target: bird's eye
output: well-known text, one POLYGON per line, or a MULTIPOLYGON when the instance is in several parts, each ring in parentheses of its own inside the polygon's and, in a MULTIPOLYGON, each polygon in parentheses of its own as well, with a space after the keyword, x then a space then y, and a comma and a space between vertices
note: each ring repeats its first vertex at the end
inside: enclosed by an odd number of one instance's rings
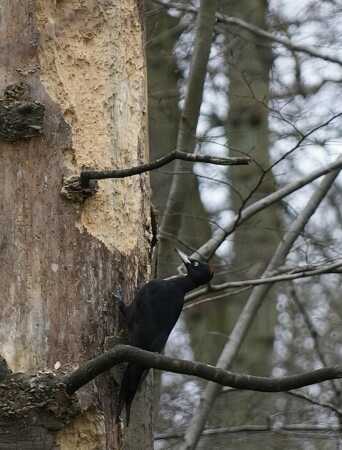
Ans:
POLYGON ((193 264, 194 267, 198 267, 199 266, 199 262, 198 261, 194 261, 193 264))

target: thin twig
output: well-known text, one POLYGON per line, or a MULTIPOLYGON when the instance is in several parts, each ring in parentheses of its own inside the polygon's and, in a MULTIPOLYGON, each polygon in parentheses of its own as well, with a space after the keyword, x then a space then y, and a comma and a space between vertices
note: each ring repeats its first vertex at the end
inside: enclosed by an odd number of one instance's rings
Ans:
POLYGON ((328 409, 335 413, 338 417, 342 417, 342 411, 332 404, 327 402, 324 402, 316 400, 301 392, 291 391, 287 392, 286 393, 286 394, 297 398, 302 399, 316 406, 317 406, 328 409))
POLYGON ((335 119, 340 117, 342 116, 342 112, 340 112, 332 116, 324 122, 316 126, 304 134, 303 133, 301 137, 298 141, 291 149, 286 152, 279 158, 268 168, 267 167, 267 172, 274 168, 277 165, 282 161, 287 158, 301 146, 305 140, 313 134, 331 124, 335 119))
MULTIPOLYGON (((234 291, 228 293, 224 291, 219 293, 220 294, 209 296, 211 297, 201 298, 199 299, 194 301, 192 297, 191 301, 187 300, 189 299, 186 299, 186 303, 182 310, 185 310, 190 309, 196 307, 205 303, 213 302, 218 300, 222 300, 226 301, 231 297, 246 291, 250 290, 253 286, 248 286, 237 289, 234 291)), ((211 291, 209 288, 208 292, 210 293, 211 291)))
MULTIPOLYGON (((319 334, 306 309, 302 301, 299 297, 296 289, 293 283, 289 289, 291 297, 293 301, 300 313, 303 319, 313 341, 314 345, 314 349, 321 365, 324 367, 328 366, 328 362, 324 353, 321 349, 319 338, 319 334)), ((331 384, 332 388, 337 399, 340 397, 341 393, 340 389, 338 385, 332 381, 331 384)))
MULTIPOLYGON (((219 434, 247 432, 253 432, 270 431, 269 425, 256 425, 252 424, 252 425, 237 426, 231 427, 223 427, 203 430, 202 435, 203 436, 219 435, 219 434)), ((166 433, 160 433, 154 436, 155 441, 161 440, 180 439, 184 437, 184 432, 168 432, 166 433)))
MULTIPOLYGON (((328 402, 321 401, 314 399, 308 395, 301 391, 293 390, 289 391, 283 392, 283 394, 307 401, 313 405, 328 409, 334 413, 338 416, 342 416, 342 410, 337 408, 337 407, 332 404, 328 402)), ((236 393, 243 392, 239 390, 234 388, 228 387, 224 387, 221 391, 222 394, 236 393)))

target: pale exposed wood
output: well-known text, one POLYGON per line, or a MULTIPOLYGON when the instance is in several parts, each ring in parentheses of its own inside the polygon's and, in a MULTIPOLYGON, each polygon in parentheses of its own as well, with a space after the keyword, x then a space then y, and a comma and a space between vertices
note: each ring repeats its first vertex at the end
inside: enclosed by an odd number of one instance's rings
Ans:
MULTIPOLYGON (((52 367, 58 362, 65 370, 101 352, 106 347, 106 339, 118 331, 117 307, 111 293, 118 286, 125 292, 125 301, 130 301, 135 287, 147 279, 149 262, 149 218, 148 179, 144 176, 100 185, 99 193, 82 205, 70 203, 60 196, 63 175, 78 174, 82 167, 122 167, 147 160, 145 113, 145 86, 144 57, 139 7, 136 1, 59 0, 9 1, 1 0, 0 50, 0 93, 11 83, 25 81, 30 85, 33 98, 46 106, 43 137, 0 145, 0 177, 2 184, 0 227, 1 268, 0 273, 0 351, 13 369, 26 371, 52 367)), ((96 442, 106 441, 106 449, 118 449, 118 431, 113 422, 115 414, 115 385, 108 374, 85 389, 80 395, 81 406, 88 410, 74 427, 59 431, 58 439, 62 450, 73 448, 75 433, 82 429, 77 446, 83 450, 93 449, 96 442)), ((151 445, 150 414, 132 414, 143 430, 132 439, 151 445)), ((148 405, 144 404, 144 410, 149 411, 148 405)))

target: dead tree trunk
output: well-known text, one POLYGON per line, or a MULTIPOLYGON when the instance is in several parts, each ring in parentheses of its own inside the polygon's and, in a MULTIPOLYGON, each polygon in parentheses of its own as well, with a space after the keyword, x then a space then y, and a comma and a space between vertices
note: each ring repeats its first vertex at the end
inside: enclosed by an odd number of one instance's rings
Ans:
MULTIPOLYGON (((82 167, 99 169, 128 167, 147 160, 145 113, 145 68, 139 2, 134 0, 71 0, 67 2, 60 0, 0 0, 1 19, 0 24, 0 175, 2 190, 0 198, 0 352, 14 372, 25 372, 4 378, 0 385, 0 449, 82 449, 116 449, 120 447, 121 432, 115 424, 117 385, 109 373, 81 390, 77 398, 70 399, 55 387, 49 391, 48 375, 36 374, 43 369, 67 371, 108 348, 119 328, 118 309, 112 291, 122 288, 126 302, 130 302, 136 286, 146 280, 149 268, 149 187, 146 175, 99 182, 98 192, 85 199, 82 195, 61 195, 64 180, 79 174, 82 167)), ((150 392, 144 389, 144 405, 136 404, 129 436, 123 436, 128 448, 151 448, 151 429, 150 392), (139 407, 145 411, 139 415, 139 407)))

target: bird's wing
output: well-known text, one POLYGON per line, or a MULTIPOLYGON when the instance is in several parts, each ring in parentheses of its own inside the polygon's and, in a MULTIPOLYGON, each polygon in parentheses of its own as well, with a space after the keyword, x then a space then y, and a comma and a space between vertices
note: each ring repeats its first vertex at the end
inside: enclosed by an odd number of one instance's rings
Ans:
POLYGON ((162 295, 165 293, 165 282, 162 280, 152 280, 146 284, 137 292, 134 303, 136 304, 138 308, 143 308, 152 303, 162 295))
POLYGON ((130 332, 131 344, 147 350, 160 352, 164 347, 169 335, 173 328, 178 318, 182 308, 183 302, 182 294, 165 280, 153 280, 142 288, 138 293, 135 300, 134 320, 132 320, 132 324, 130 332))
POLYGON ((171 329, 169 333, 169 331, 160 333, 153 341, 151 345, 149 347, 149 351, 156 352, 162 352, 165 346, 171 331, 171 329))

